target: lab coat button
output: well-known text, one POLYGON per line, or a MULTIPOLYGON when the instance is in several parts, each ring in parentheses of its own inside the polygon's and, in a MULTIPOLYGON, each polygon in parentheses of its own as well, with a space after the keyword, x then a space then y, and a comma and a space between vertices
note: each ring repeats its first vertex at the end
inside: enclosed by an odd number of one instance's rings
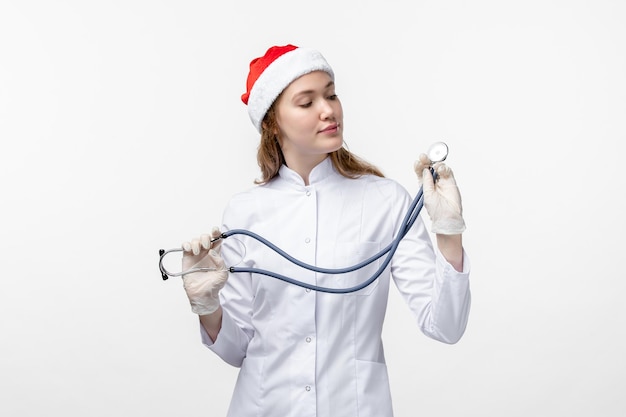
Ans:
POLYGON ((310 243, 311 239, 310 238, 306 238, 305 241, 305 243, 310 243))
POLYGON ((308 293, 312 291, 311 290, 310 288, 306 288, 306 290, 304 290, 308 293))
POLYGON ((310 190, 306 190, 306 196, 310 196, 311 194, 310 190))
POLYGON ((306 337, 306 339, 305 339, 307 343, 310 343, 312 339, 310 338, 312 337, 306 337))
POLYGON ((305 388, 306 391, 311 391, 311 387, 307 385, 305 388))

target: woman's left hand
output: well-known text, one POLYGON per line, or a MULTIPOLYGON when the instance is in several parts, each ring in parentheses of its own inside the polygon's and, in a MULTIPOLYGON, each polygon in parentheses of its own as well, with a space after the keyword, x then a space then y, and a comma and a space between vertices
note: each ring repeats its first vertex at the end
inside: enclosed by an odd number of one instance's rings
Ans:
POLYGON ((461 196, 452 171, 447 165, 442 162, 433 164, 426 154, 421 154, 414 165, 414 169, 423 188, 424 197, 424 205, 432 221, 431 230, 435 234, 452 235, 461 234, 465 229, 465 223, 462 214, 462 209, 461 196), (435 182, 430 171, 431 165, 438 176, 435 182))

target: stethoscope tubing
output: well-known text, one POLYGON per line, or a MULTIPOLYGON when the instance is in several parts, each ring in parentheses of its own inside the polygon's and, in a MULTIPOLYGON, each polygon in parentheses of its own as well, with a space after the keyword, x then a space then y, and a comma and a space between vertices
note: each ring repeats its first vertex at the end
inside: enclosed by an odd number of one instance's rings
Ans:
POLYGON ((359 263, 349 267, 332 269, 323 268, 307 264, 294 258, 261 237, 246 230, 239 230, 233 229, 232 232, 250 236, 258 240, 290 261, 301 267, 318 273, 335 274, 341 274, 355 271, 368 265, 387 254, 387 255, 375 273, 368 279, 359 284, 352 287, 342 288, 335 288, 319 286, 307 283, 270 271, 258 268, 238 267, 230 267, 229 271, 233 273, 255 273, 271 277, 303 288, 326 293, 344 294, 356 292, 372 284, 383 272, 387 268, 401 241, 416 220, 423 206, 422 189, 414 200, 402 223, 398 234, 390 244, 382 250, 373 256, 359 263))
MULTIPOLYGON (((230 266, 227 270, 232 273, 253 273, 268 276, 301 287, 319 292, 344 294, 358 291, 368 286, 378 278, 389 264, 401 241, 416 221, 423 206, 423 186, 419 190, 410 206, 393 241, 383 249, 369 258, 354 265, 342 268, 325 268, 308 264, 295 258, 268 240, 251 231, 243 229, 232 229, 211 240, 211 242, 237 235, 244 235, 258 241, 289 261, 300 267, 314 272, 326 274, 344 274, 358 270, 387 255, 378 269, 370 278, 355 286, 347 288, 335 288, 319 286, 300 281, 275 272, 259 268, 230 266)), ((163 265, 163 259, 168 253, 184 251, 181 247, 165 251, 162 248, 159 252, 160 257, 159 266, 164 281, 170 276, 174 277, 181 276, 195 272, 211 271, 215 268, 195 268, 177 273, 168 272, 163 265)), ((431 169, 435 181, 437 174, 431 169)))

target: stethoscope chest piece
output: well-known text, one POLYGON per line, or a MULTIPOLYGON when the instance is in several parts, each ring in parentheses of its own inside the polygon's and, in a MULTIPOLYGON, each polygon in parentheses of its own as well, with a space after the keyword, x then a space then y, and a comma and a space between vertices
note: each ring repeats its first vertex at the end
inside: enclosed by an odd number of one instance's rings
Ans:
POLYGON ((443 162, 447 158, 448 152, 448 146, 443 142, 434 142, 429 148, 427 154, 430 160, 434 163, 439 162, 443 162))

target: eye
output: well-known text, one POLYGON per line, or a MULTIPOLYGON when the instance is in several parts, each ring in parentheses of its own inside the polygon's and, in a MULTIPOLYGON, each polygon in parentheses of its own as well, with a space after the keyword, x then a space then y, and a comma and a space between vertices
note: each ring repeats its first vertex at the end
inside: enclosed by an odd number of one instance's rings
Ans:
POLYGON ((335 99, 336 101, 338 97, 337 94, 333 94, 329 96, 328 95, 328 99, 334 101, 335 99))
POLYGON ((307 108, 311 106, 312 104, 312 102, 307 102, 309 103, 301 104, 298 106, 302 108, 307 108))

